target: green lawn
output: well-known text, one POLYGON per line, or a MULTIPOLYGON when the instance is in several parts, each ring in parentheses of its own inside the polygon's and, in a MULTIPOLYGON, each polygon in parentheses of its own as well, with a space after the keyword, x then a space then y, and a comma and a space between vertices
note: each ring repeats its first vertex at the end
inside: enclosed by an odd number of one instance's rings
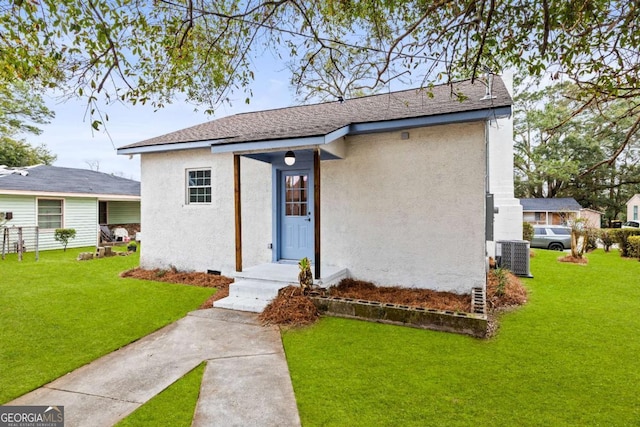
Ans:
POLYGON ((327 317, 313 327, 285 332, 283 338, 303 426, 594 426, 640 426, 640 261, 620 258, 617 251, 606 253, 599 251, 588 255, 588 266, 557 263, 558 253, 539 250, 530 262, 535 278, 524 281, 530 292, 530 303, 515 312, 503 315, 498 335, 490 340, 480 340, 459 335, 327 317))
POLYGON ((120 256, 79 262, 75 260, 78 252, 94 250, 90 248, 40 252, 40 260, 36 262, 32 253, 26 254, 24 261, 18 262, 14 254, 0 261, 0 405, 19 396, 158 329, 182 317, 190 311, 195 309, 213 293, 213 289, 119 278, 118 273, 139 265, 138 253, 128 256, 120 256))
MULTIPOLYGON (((514 426, 640 425, 640 309, 640 262, 600 251, 588 255, 590 261, 587 266, 557 263, 558 252, 539 251, 531 261, 534 279, 524 281, 530 291, 530 301, 525 307, 503 316, 498 336, 486 341, 465 336, 343 319, 325 318, 313 327, 282 333, 303 426, 514 426)), ((5 402, 185 315, 208 297, 213 290, 117 278, 119 272, 137 265, 137 256, 111 258, 79 263, 74 260, 78 250, 43 252, 40 261, 8 259, 0 263, 0 402, 5 402)), ((196 369, 126 421, 135 425, 146 425, 146 412, 161 418, 181 408, 185 425, 189 424, 202 373, 196 369)))
POLYGON ((126 418, 117 424, 117 427, 133 427, 160 426, 183 427, 190 427, 191 425, 199 395, 200 386, 206 363, 203 362, 195 368, 162 392, 143 405, 126 418))

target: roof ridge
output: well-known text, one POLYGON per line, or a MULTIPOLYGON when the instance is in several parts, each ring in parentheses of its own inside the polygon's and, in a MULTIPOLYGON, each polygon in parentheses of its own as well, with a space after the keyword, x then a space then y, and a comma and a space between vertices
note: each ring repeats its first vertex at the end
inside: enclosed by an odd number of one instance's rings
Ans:
MULTIPOLYGON (((443 83, 431 85, 426 85, 394 91, 389 91, 364 95, 351 98, 344 98, 341 102, 340 100, 319 102, 308 104, 304 104, 292 105, 284 107, 279 107, 261 110, 241 112, 222 117, 212 120, 213 121, 231 117, 246 115, 252 115, 252 114, 291 109, 297 109, 301 108, 333 104, 337 103, 341 104, 350 101, 362 100, 370 98, 399 94, 403 93, 421 91, 426 89, 443 87, 468 82, 473 83, 471 78, 452 81, 447 83, 443 83)), ((199 124, 192 127, 202 125, 199 124)))

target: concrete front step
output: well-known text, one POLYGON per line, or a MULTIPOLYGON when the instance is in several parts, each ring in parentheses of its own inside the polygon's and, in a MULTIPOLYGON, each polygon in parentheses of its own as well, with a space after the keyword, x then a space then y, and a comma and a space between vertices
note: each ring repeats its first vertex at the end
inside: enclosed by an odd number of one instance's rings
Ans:
MULTIPOLYGON (((270 263, 248 268, 241 272, 237 272, 233 275, 237 281, 242 280, 260 281, 281 282, 286 286, 290 284, 297 285, 299 269, 297 264, 275 263, 270 263)), ((344 268, 334 267, 325 267, 322 271, 322 279, 314 279, 314 284, 320 286, 326 287, 337 283, 348 276, 348 270, 344 268)), ((314 270, 312 265, 312 272, 314 270)))
POLYGON ((245 297, 226 297, 213 303, 213 307, 226 309, 233 310, 250 312, 261 313, 270 301, 253 298, 245 297))
POLYGON ((267 305, 277 296, 280 289, 289 285, 289 282, 282 282, 266 280, 243 280, 241 279, 229 285, 229 296, 223 299, 214 302, 213 306, 217 308, 223 308, 242 311, 258 312, 262 312, 267 305))
MULTIPOLYGON (((277 296, 279 290, 290 285, 298 286, 298 266, 294 264, 279 264, 275 263, 256 266, 235 274, 235 282, 229 285, 229 297, 214 302, 213 307, 242 311, 261 312, 277 296)), ((324 280, 315 281, 317 285, 325 286, 334 283, 347 276, 347 269, 332 268, 327 270, 324 280)))
POLYGON ((288 283, 280 282, 275 282, 264 280, 259 281, 255 280, 239 280, 229 285, 229 296, 261 299, 270 300, 277 296, 279 290, 289 285, 288 283))

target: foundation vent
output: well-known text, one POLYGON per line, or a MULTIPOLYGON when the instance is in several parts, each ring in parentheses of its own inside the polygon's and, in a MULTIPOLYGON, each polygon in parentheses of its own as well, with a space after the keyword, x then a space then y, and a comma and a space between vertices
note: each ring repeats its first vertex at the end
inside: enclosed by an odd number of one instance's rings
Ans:
POLYGON ((486 315, 486 293, 484 287, 476 287, 472 289, 471 295, 472 297, 472 312, 478 314, 486 315))

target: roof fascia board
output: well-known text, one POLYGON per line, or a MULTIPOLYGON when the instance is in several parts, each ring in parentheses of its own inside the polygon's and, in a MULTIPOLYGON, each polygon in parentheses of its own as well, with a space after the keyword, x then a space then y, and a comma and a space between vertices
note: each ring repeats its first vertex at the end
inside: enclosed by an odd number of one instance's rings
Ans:
POLYGON ((555 213, 575 213, 580 211, 581 210, 571 209, 524 209, 523 207, 523 213, 526 212, 534 212, 555 213))
POLYGON ((31 196, 40 197, 46 197, 69 198, 73 197, 78 198, 94 198, 107 201, 140 201, 140 196, 127 195, 105 194, 77 193, 51 192, 38 191, 18 190, 0 189, 0 196, 5 195, 31 196))
POLYGON ((245 142, 232 143, 221 145, 215 145, 211 146, 211 152, 215 154, 232 152, 236 153, 264 151, 276 151, 288 148, 296 148, 320 145, 324 143, 324 136, 313 136, 311 137, 307 137, 288 139, 245 142))
POLYGON ((234 143, 214 145, 210 148, 213 154, 226 153, 232 152, 237 153, 266 152, 264 151, 276 151, 288 148, 307 148, 329 144, 338 139, 350 133, 350 126, 348 125, 335 130, 325 135, 306 137, 285 139, 234 143))
POLYGON ((177 151, 182 150, 204 148, 208 148, 213 144, 218 143, 222 140, 207 140, 203 141, 198 141, 166 144, 146 146, 139 147, 121 148, 117 149, 117 155, 137 154, 141 154, 157 152, 177 151))
POLYGON ((122 155, 174 151, 202 148, 211 148, 211 152, 215 154, 232 152, 241 153, 262 151, 275 151, 287 148, 295 148, 324 145, 328 144, 344 136, 368 133, 374 133, 412 128, 503 118, 511 115, 511 105, 494 108, 488 108, 479 110, 456 112, 431 116, 353 124, 342 127, 326 134, 307 137, 292 138, 273 140, 266 140, 246 142, 224 143, 230 139, 220 139, 124 148, 118 148, 117 154, 122 155))
POLYGON ((394 120, 352 124, 350 134, 359 134, 383 132, 412 128, 468 122, 502 118, 507 117, 511 115, 511 106, 505 106, 503 107, 459 112, 437 115, 394 120))

